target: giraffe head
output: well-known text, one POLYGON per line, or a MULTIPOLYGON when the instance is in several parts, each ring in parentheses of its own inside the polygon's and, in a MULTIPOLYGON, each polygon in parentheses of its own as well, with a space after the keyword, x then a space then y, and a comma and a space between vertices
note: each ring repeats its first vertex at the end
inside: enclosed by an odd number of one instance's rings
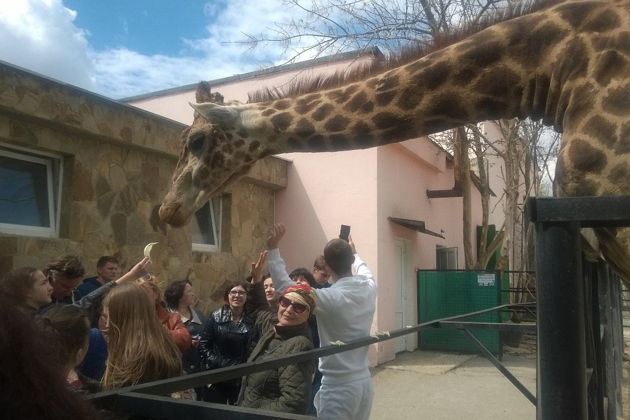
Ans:
POLYGON ((159 209, 159 215, 162 220, 176 227, 184 226, 190 219, 194 212, 200 208, 213 196, 219 193, 246 173, 256 160, 273 153, 261 145, 252 132, 243 128, 241 111, 248 106, 225 106, 221 95, 217 93, 211 94, 207 83, 201 82, 197 89, 196 96, 197 104, 191 104, 196 111, 193 124, 182 132, 180 157, 173 175, 171 185, 159 209))

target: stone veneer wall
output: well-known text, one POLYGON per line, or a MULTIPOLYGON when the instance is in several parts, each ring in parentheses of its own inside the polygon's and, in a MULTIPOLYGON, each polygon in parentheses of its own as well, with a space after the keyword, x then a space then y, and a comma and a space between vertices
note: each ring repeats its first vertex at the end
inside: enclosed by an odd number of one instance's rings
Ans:
POLYGON ((246 178, 235 185, 225 196, 223 239, 220 253, 192 253, 190 227, 175 229, 166 226, 157 219, 156 209, 165 193, 177 160, 180 134, 184 126, 179 123, 97 95, 32 74, 0 63, 0 143, 25 147, 33 151, 51 152, 63 156, 64 169, 59 236, 54 238, 30 237, 0 233, 0 274, 17 267, 28 265, 42 267, 53 258, 70 253, 80 255, 89 275, 95 273, 96 260, 102 255, 117 255, 121 260, 123 269, 127 269, 141 258, 144 245, 149 242, 160 242, 152 269, 164 284, 177 279, 190 278, 194 283, 202 309, 208 310, 218 306, 225 281, 245 277, 250 263, 264 246, 265 233, 273 218, 273 191, 286 186, 286 162, 276 158, 269 158, 257 164, 246 178))

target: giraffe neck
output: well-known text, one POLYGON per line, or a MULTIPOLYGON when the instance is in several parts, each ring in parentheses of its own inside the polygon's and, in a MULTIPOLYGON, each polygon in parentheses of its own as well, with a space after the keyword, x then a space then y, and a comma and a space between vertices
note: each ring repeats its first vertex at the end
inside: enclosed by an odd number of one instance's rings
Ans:
MULTIPOLYGON (((265 103, 251 104, 243 114, 245 127, 255 127, 256 135, 272 152, 313 151, 333 151, 365 148, 416 137, 484 120, 529 116, 562 129, 564 114, 573 84, 573 76, 579 70, 574 66, 584 64, 575 57, 587 57, 587 51, 573 41, 576 34, 573 24, 563 16, 568 13, 559 7, 573 6, 569 3, 548 11, 535 13, 495 25, 451 46, 408 64, 363 81, 338 88, 265 103)), ((607 3, 589 3, 591 8, 606 7, 607 3)))

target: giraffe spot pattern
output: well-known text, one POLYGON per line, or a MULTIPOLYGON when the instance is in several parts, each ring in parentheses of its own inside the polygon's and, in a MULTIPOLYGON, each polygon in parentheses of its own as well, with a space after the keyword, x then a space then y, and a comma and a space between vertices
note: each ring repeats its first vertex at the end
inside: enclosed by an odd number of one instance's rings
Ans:
MULTIPOLYGON (((493 119, 500 118, 504 116, 509 114, 510 109, 510 105, 506 101, 501 98, 487 97, 483 97, 475 102, 475 108, 478 112, 478 116, 481 120, 488 119, 493 119)), ((460 120, 464 120, 465 118, 460 117, 460 120)))
POLYGON ((305 138, 315 133, 315 129, 311 122, 307 119, 305 118, 301 118, 297 123, 294 130, 296 134, 300 137, 305 138))
POLYGON ((446 62, 440 62, 425 68, 418 72, 412 79, 414 84, 418 86, 424 86, 426 89, 431 90, 437 89, 447 81, 451 71, 450 65, 446 62))
POLYGON ((334 110, 334 108, 331 104, 325 103, 327 104, 324 104, 318 108, 313 112, 312 117, 315 121, 321 121, 328 117, 330 113, 334 110))
POLYGON ((620 139, 617 144, 614 151, 618 154, 623 154, 630 153, 630 122, 624 122, 621 126, 620 135, 620 139))
POLYGON ((283 131, 287 129, 291 123, 293 119, 292 115, 288 112, 283 112, 276 115, 271 118, 271 122, 275 129, 279 131, 283 131))
POLYGON ((583 128, 584 133, 599 141, 601 143, 607 147, 610 148, 616 143, 616 126, 600 115, 596 115, 586 121, 583 128))
POLYGON ((250 160, 251 159, 249 155, 243 151, 239 150, 234 155, 234 159, 239 162, 246 162, 250 160))
MULTIPOLYGON (((320 95, 316 95, 314 98, 310 99, 304 98, 298 99, 296 103, 295 108, 296 113, 302 115, 306 114, 310 112, 318 106, 321 102, 320 95)), ((311 96, 313 95, 308 95, 311 96)))
POLYGON ((419 106, 422 100, 422 96, 419 91, 420 89, 415 86, 406 89, 402 92, 398 101, 397 102, 398 107, 404 110, 410 110, 414 109, 419 106))
POLYGON ((561 18, 574 27, 579 27, 581 23, 587 19, 587 15, 592 12, 594 5, 593 3, 578 3, 576 4, 568 4, 562 5, 556 9, 561 18))
POLYGON ((291 105, 291 104, 290 100, 286 99, 282 99, 276 101, 272 104, 275 109, 280 110, 284 110, 288 109, 291 105))
POLYGON ((461 121, 467 119, 468 115, 467 111, 463 106, 457 95, 454 93, 446 91, 446 92, 436 96, 428 107, 428 114, 436 116, 447 116, 457 121, 461 121))
POLYGON ((615 165, 610 171, 608 179, 612 184, 623 185, 627 185, 630 180, 630 175, 629 166, 627 162, 622 162, 622 163, 615 165))
POLYGON ((581 179, 577 184, 573 187, 571 195, 578 196, 593 196, 598 195, 601 187, 599 183, 594 180, 581 179))
POLYGON ((567 128, 580 123, 593 108, 593 99, 592 92, 594 92, 593 86, 589 83, 585 83, 576 86, 574 89, 569 103, 565 112, 565 119, 568 123, 567 128))
POLYGON ((318 134, 307 139, 307 143, 308 145, 310 150, 317 151, 323 151, 327 150, 325 142, 323 136, 322 136, 318 134))
POLYGON ((375 115, 372 120, 376 127, 382 131, 382 135, 380 139, 383 143, 393 140, 400 140, 407 139, 410 131, 413 127, 413 125, 409 118, 389 112, 382 112, 375 115))
POLYGON ((484 43, 480 43, 476 44, 463 53, 461 57, 462 62, 468 61, 480 68, 486 67, 496 62, 503 57, 504 49, 502 43, 495 40, 491 40, 484 43))
POLYGON ((252 141, 254 142, 251 142, 248 148, 248 150, 251 154, 253 152, 260 147, 260 142, 256 141, 252 141))
POLYGON ((299 150, 303 148, 302 142, 299 140, 293 137, 290 137, 288 140, 289 148, 290 146, 291 150, 299 150))
POLYGON ((350 148, 350 146, 347 137, 344 135, 338 134, 334 134, 330 136, 329 136, 331 144, 333 150, 346 150, 350 148))
POLYGON ((562 28, 551 22, 545 22, 534 29, 528 28, 519 38, 518 34, 513 36, 514 43, 508 46, 507 52, 508 56, 525 68, 530 69, 540 66, 544 61, 548 59, 548 50, 556 46, 563 37, 567 36, 567 30, 562 28))
POLYGON ((471 83, 478 74, 477 69, 469 65, 465 65, 460 68, 456 69, 454 73, 452 78, 452 82, 457 86, 465 86, 471 83))
POLYGON ((613 30, 618 28, 620 23, 617 14, 612 11, 608 9, 606 9, 596 14, 585 22, 583 24, 583 29, 588 31, 597 32, 605 32, 613 30))
POLYGON ((612 79, 620 79, 626 77, 626 75, 630 74, 630 62, 624 57, 616 51, 609 50, 603 53, 597 61, 594 71, 594 79, 602 86, 606 86, 610 83, 612 79))
POLYGON ((625 31, 618 34, 615 38, 614 44, 614 48, 626 54, 626 55, 630 55, 630 31, 625 31))
POLYGON ((443 117, 435 117, 426 119, 423 123, 425 131, 429 133, 434 133, 442 131, 449 129, 453 127, 452 121, 443 117))
POLYGON ((326 131, 335 132, 342 131, 348 126, 349 120, 341 115, 336 115, 325 123, 324 128, 326 131))
POLYGON ((574 168, 579 171, 583 172, 600 173, 607 163, 606 155, 601 151, 592 146, 585 140, 577 138, 570 144, 569 155, 574 168))
POLYGON ((399 84, 399 77, 395 74, 391 72, 387 72, 384 76, 381 77, 379 82, 376 88, 378 92, 388 91, 392 89, 396 89, 399 84))
POLYGON ((608 94, 602 99, 602 106, 604 110, 618 116, 623 116, 627 115, 630 109, 630 83, 626 83, 625 85, 613 89, 609 89, 608 94))
POLYGON ((359 92, 351 98, 351 100, 345 105, 344 109, 347 111, 351 112, 355 112, 359 110, 359 108, 365 105, 367 101, 367 96, 365 92, 359 92))
POLYGON ((377 77, 372 77, 365 82, 365 85, 367 88, 372 90, 375 89, 379 82, 379 78, 377 77))
POLYGON ((588 48, 583 40, 576 40, 568 45, 562 65, 561 73, 569 74, 571 78, 584 77, 588 77, 588 59, 589 53, 588 48))
POLYGON ((393 91, 383 92, 378 93, 375 95, 375 99, 378 106, 387 106, 393 100, 397 93, 395 90, 391 90, 393 91))
POLYGON ((516 73, 506 66, 498 66, 484 73, 474 84, 473 87, 477 92, 494 97, 498 97, 511 99, 514 86, 518 85, 520 82, 520 78, 516 73))
POLYGON ((216 152, 212 155, 212 159, 211 166, 214 167, 218 167, 223 165, 224 161, 224 156, 222 153, 216 152))
POLYGON ((244 146, 245 142, 241 139, 240 139, 235 142, 234 141, 234 145, 236 148, 240 148, 244 146))
POLYGON ((357 121, 353 126, 351 130, 354 133, 358 135, 367 134, 369 134, 372 130, 372 129, 369 125, 364 122, 360 121, 357 121))
POLYGON ((240 129, 237 133, 238 136, 243 139, 247 139, 249 137, 249 133, 248 131, 244 129, 240 129))
POLYGON ((261 115, 265 117, 272 115, 277 112, 276 110, 272 108, 267 108, 269 109, 264 110, 261 115))

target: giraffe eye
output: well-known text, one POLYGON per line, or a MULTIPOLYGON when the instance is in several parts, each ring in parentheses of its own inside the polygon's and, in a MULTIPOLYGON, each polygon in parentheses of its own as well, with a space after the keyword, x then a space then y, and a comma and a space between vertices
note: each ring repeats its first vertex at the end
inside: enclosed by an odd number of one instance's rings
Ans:
POLYGON ((189 137, 188 142, 188 146, 189 150, 193 153, 197 153, 201 151, 203 147, 205 137, 203 133, 194 133, 189 137))

